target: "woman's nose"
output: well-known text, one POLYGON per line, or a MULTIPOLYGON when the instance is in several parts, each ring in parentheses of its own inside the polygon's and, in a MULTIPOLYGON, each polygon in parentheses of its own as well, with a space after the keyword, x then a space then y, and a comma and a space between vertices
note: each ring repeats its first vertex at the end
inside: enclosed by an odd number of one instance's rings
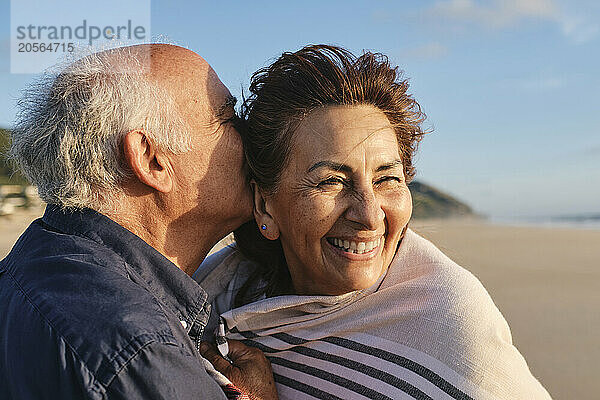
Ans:
POLYGON ((346 212, 346 218, 351 221, 361 225, 368 230, 377 230, 385 217, 385 213, 382 208, 380 202, 377 198, 372 190, 366 190, 359 192, 355 192, 351 199, 351 203, 346 212))

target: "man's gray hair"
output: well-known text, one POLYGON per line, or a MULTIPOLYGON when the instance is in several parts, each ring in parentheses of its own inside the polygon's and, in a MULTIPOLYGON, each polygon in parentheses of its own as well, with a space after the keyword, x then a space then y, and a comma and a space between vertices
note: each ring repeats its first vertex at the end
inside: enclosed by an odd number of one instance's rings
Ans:
POLYGON ((122 192, 122 183, 132 174, 123 162, 122 141, 126 133, 136 129, 144 130, 147 136, 160 150, 175 153, 182 153, 191 150, 188 127, 181 117, 171 96, 164 90, 149 81, 145 72, 148 68, 130 48, 111 49, 109 56, 101 52, 88 55, 58 72, 46 74, 27 89, 18 103, 17 120, 12 133, 11 157, 29 180, 38 188, 39 195, 45 202, 67 208, 90 208, 101 210, 115 208, 112 200, 122 192))

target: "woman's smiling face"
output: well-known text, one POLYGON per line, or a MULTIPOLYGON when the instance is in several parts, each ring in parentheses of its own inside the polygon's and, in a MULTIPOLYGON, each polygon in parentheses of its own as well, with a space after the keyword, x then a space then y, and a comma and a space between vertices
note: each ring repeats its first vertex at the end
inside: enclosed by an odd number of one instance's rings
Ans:
POLYGON ((336 295, 370 287, 386 271, 394 256, 403 230, 409 220, 412 209, 411 196, 404 177, 402 162, 396 135, 384 113, 371 106, 330 106, 314 111, 305 118, 294 133, 294 144, 276 192, 264 198, 264 204, 256 210, 258 224, 266 223, 265 236, 272 238, 279 234, 296 293, 304 294, 336 295), (265 212, 257 211, 262 207, 265 212))

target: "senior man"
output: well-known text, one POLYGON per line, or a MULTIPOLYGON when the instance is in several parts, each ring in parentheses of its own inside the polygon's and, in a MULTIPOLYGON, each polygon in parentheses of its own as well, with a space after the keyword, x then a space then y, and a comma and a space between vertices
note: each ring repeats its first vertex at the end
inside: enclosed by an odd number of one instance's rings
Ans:
MULTIPOLYGON (((21 109, 13 135, 11 154, 48 204, 44 217, 33 222, 0 265, 0 399, 225 399, 222 389, 207 373, 206 360, 199 355, 200 339, 210 311, 205 292, 189 277, 215 243, 251 217, 251 197, 244 181, 242 145, 234 126, 233 98, 212 69, 199 55, 177 46, 156 44, 126 47, 89 55, 31 89, 20 102, 21 109)), ((221 369, 230 380, 253 398, 276 398, 271 369, 262 353, 232 341, 233 363, 221 369)), ((205 355, 222 366, 213 350, 204 351, 205 355)))

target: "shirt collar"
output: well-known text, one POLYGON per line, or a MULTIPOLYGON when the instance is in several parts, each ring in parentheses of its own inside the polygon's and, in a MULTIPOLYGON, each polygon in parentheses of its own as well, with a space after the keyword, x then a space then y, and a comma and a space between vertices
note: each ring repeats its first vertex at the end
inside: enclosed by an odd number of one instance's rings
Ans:
POLYGON ((73 210, 62 210, 57 206, 48 204, 42 220, 47 224, 65 233, 87 238, 96 242, 110 249, 122 257, 127 264, 142 277, 154 295, 174 313, 184 325, 188 326, 187 331, 197 331, 207 323, 210 307, 207 301, 207 294, 195 281, 159 252, 139 237, 109 218, 91 209, 73 210))

